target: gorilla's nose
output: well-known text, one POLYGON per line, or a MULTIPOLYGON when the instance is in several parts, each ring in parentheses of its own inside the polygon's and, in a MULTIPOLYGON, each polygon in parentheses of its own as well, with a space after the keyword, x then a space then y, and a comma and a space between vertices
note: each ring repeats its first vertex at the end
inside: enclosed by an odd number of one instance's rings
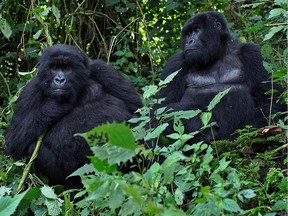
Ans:
POLYGON ((63 72, 58 72, 54 78, 54 79, 53 81, 56 86, 60 88, 64 86, 67 82, 67 81, 63 72))

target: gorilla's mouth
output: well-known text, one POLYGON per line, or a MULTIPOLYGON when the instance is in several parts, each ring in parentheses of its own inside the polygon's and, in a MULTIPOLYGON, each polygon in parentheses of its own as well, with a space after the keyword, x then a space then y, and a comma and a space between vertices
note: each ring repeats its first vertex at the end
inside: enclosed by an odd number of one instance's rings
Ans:
POLYGON ((52 90, 52 94, 55 96, 64 96, 69 94, 69 91, 66 89, 60 88, 56 88, 52 90))
POLYGON ((185 55, 187 52, 188 54, 192 52, 194 52, 200 50, 200 47, 194 47, 196 48, 191 48, 185 49, 184 53, 185 51, 185 55))
POLYGON ((53 89, 53 92, 60 93, 68 92, 67 91, 67 90, 59 88, 55 89, 53 89))

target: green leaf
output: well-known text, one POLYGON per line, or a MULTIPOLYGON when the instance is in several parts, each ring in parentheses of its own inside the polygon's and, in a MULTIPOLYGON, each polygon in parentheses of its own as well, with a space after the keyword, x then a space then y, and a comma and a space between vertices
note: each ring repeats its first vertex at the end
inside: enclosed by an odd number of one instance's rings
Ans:
POLYGON ((45 17, 46 16, 48 15, 52 8, 51 7, 47 7, 45 10, 40 13, 40 15, 45 17))
POLYGON ((124 52, 121 50, 119 50, 115 52, 114 55, 119 56, 117 57, 124 56, 124 52))
POLYGON ((174 179, 174 173, 179 170, 177 170, 177 162, 186 158, 184 155, 179 152, 174 152, 170 155, 169 155, 163 163, 162 168, 162 172, 164 176, 164 182, 168 184, 172 183, 174 179))
POLYGON ((38 30, 33 36, 33 37, 36 41, 40 36, 42 32, 42 30, 38 30))
POLYGON ((125 122, 121 123, 117 123, 113 122, 115 123, 101 125, 93 129, 86 133, 80 134, 75 134, 81 136, 86 139, 87 142, 91 145, 96 145, 99 140, 103 141, 107 141, 112 145, 114 145, 123 148, 133 150, 135 150, 138 146, 135 142, 133 134, 131 130, 125 123, 125 122))
POLYGON ((141 89, 144 91, 143 96, 144 99, 147 99, 151 97, 152 96, 156 95, 156 94, 159 90, 157 86, 155 85, 148 85, 150 86, 146 86, 141 89))
POLYGON ((0 215, 7 216, 12 215, 16 210, 16 209, 27 192, 27 191, 24 192, 19 194, 12 198, 11 196, 7 196, 0 198, 0 215))
POLYGON ((79 176, 89 173, 94 172, 95 170, 92 164, 87 164, 83 165, 83 166, 79 168, 71 174, 67 177, 78 176, 79 176))
POLYGON ((0 27, 2 32, 7 39, 9 39, 12 33, 11 27, 10 26, 5 18, 1 18, 0 21, 0 27))
POLYGON ((125 197, 122 191, 122 190, 118 189, 120 188, 118 186, 116 189, 111 192, 110 191, 109 200, 109 207, 113 210, 114 210, 119 207, 121 206, 125 199, 125 197))
POLYGON ((144 141, 150 140, 155 138, 159 136, 160 136, 161 133, 167 128, 169 124, 167 123, 163 123, 165 124, 160 125, 153 130, 153 131, 148 133, 144 138, 144 141))
POLYGON ((46 186, 46 185, 42 187, 41 188, 41 193, 47 198, 53 199, 57 199, 57 196, 53 190, 52 187, 46 186))
POLYGON ((281 14, 285 15, 286 11, 284 9, 280 8, 275 8, 277 9, 273 9, 270 11, 268 19, 271 19, 277 16, 280 16, 281 14))
MULTIPOLYGON (((168 216, 186 216, 188 215, 184 213, 181 209, 177 209, 174 207, 170 207, 168 210, 167 208, 165 209, 164 210, 163 214, 160 215, 168 216)), ((159 215, 161 214, 157 214, 159 215)))
POLYGON ((184 195, 179 189, 178 187, 175 192, 175 200, 177 204, 178 205, 182 205, 184 200, 184 195))
POLYGON ((117 170, 117 166, 115 164, 109 165, 108 160, 102 160, 97 157, 93 156, 91 156, 89 157, 93 165, 97 170, 101 172, 105 171, 107 173, 112 173, 116 171, 117 170))
POLYGON ((234 200, 226 198, 226 199, 223 200, 223 208, 228 211, 231 212, 240 212, 241 210, 239 206, 234 200))
POLYGON ((242 192, 244 197, 248 199, 250 199, 256 197, 256 193, 255 195, 254 190, 250 189, 247 189, 242 192))
POLYGON ((219 167, 217 169, 218 171, 222 171, 226 169, 227 168, 231 161, 226 161, 226 158, 225 157, 223 158, 219 161, 219 167))
POLYGON ((279 211, 283 210, 287 211, 287 202, 284 200, 278 200, 274 205, 272 208, 273 211, 279 211))
POLYGON ((160 80, 159 85, 159 86, 163 86, 171 82, 181 69, 180 69, 176 71, 171 74, 165 78, 165 80, 161 81, 163 80, 160 80))
POLYGON ((57 201, 59 200, 52 200, 46 199, 45 202, 44 202, 48 210, 48 215, 53 216, 58 216, 61 212, 61 207, 60 209, 61 203, 57 201))
POLYGON ((268 34, 265 35, 264 40, 265 41, 270 39, 278 32, 282 30, 284 30, 285 26, 283 25, 284 26, 280 26, 272 27, 268 33, 268 34))
POLYGON ((223 91, 218 93, 209 104, 207 107, 207 111, 212 111, 212 110, 220 101, 225 95, 227 95, 231 88, 229 88, 223 91))
POLYGON ((210 112, 204 112, 202 113, 201 114, 201 120, 204 126, 207 126, 210 121, 212 117, 212 113, 210 112))
POLYGON ((61 17, 60 11, 53 3, 52 8, 52 12, 55 18, 56 18, 56 21, 59 25, 60 23, 60 15, 61 17))

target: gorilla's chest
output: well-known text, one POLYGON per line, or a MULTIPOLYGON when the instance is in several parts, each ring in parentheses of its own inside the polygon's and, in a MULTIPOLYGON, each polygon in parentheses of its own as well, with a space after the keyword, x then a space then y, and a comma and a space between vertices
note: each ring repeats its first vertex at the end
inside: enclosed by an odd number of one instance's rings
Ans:
POLYGON ((242 65, 239 59, 235 55, 230 55, 219 61, 215 63, 211 66, 204 69, 199 70, 191 69, 187 75, 186 80, 186 84, 188 89, 193 89, 197 91, 201 91, 201 89, 205 91, 208 90, 212 92, 216 92, 224 90, 227 87, 231 87, 243 84, 245 80, 245 74, 242 68, 242 65))

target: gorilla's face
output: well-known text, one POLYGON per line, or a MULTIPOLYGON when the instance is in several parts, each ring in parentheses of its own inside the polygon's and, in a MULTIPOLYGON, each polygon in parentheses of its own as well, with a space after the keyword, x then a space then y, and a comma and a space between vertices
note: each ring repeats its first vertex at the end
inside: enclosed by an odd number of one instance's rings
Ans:
POLYGON ((185 61, 191 65, 200 66, 206 66, 218 59, 223 55, 227 45, 226 44, 229 34, 226 24, 225 18, 221 17, 216 17, 220 15, 213 12, 208 12, 206 13, 201 13, 191 18, 187 21, 183 27, 182 32, 182 45, 183 51, 185 55, 185 61))
POLYGON ((37 76, 42 84, 43 94, 50 98, 54 98, 58 100, 63 100, 71 98, 77 98, 81 90, 86 84, 88 80, 89 73, 88 64, 88 59, 84 53, 74 47, 66 46, 68 45, 56 45, 47 49, 46 49, 40 59, 40 64, 37 76))

